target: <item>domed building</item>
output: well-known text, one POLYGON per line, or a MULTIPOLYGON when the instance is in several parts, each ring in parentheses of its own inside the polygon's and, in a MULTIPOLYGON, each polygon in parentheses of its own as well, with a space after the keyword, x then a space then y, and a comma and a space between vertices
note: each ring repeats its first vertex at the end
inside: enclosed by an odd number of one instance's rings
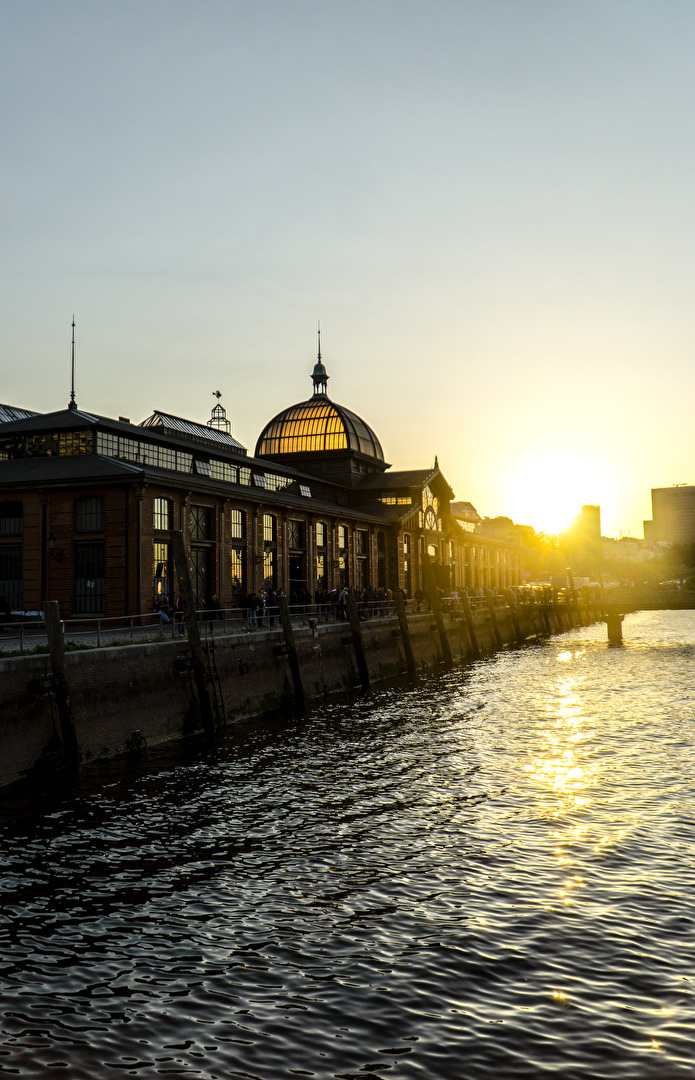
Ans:
POLYGON ((327 394, 328 375, 321 358, 319 338, 318 358, 312 373, 313 395, 310 399, 293 405, 283 410, 270 420, 261 433, 255 447, 255 456, 291 465, 301 470, 353 488, 367 476, 382 473, 390 466, 385 462, 382 446, 374 431, 363 419, 347 408, 332 401, 327 394))
POLYGON ((324 591, 346 585, 358 590, 402 588, 412 597, 424 586, 427 554, 439 588, 495 589, 519 583, 519 547, 481 533, 474 520, 457 520, 450 507, 454 494, 435 459, 429 467, 399 471, 390 469, 375 431, 359 415, 330 399, 319 343, 311 398, 283 409, 264 426, 252 457, 234 437, 219 398, 206 424, 158 410, 138 424, 86 412, 71 401, 68 408, 42 415, 0 404, 0 604, 17 611, 39 610, 45 598, 56 599, 67 617, 95 616, 116 617, 152 611, 154 604, 172 602, 177 584, 172 572, 171 531, 180 531, 189 553, 193 592, 197 608, 220 604, 238 611, 259 588, 283 588, 292 602, 304 607, 324 591))

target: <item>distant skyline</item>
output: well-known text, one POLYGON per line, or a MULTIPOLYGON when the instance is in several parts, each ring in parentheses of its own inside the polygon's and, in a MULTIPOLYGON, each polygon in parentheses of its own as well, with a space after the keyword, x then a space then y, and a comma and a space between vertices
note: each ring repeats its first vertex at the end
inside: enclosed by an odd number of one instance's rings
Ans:
POLYGON ((600 504, 603 534, 642 536, 642 521, 651 517, 650 488, 693 481, 693 227, 695 6, 684 2, 513 0, 355 0, 351 3, 211 0, 74 0, 0 1, 2 116, 0 308, 3 328, 0 401, 45 412, 66 406, 70 387, 70 322, 77 324, 77 400, 80 408, 139 421, 157 408, 205 422, 219 387, 236 437, 252 451, 264 423, 285 406, 310 396, 318 320, 331 397, 364 417, 380 438, 387 459, 397 469, 425 467, 437 458, 458 499, 472 502, 483 516, 504 515, 554 533, 589 503, 600 504))

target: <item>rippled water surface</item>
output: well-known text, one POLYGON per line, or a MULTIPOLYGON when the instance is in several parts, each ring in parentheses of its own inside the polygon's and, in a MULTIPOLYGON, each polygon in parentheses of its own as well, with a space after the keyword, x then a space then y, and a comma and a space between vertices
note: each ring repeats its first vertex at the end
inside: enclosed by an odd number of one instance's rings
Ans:
POLYGON ((304 724, 262 724, 230 737, 215 750, 169 752, 88 773, 75 796, 0 821, 0 1074, 30 1077, 360 1078, 663 1078, 695 1076, 694 792, 695 612, 628 615, 623 648, 609 648, 602 624, 418 682, 377 689, 363 699, 320 707, 304 724))

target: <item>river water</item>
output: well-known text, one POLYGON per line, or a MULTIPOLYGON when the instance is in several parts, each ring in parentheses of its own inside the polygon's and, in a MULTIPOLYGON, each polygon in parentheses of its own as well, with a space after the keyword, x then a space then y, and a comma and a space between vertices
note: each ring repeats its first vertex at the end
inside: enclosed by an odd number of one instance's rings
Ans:
POLYGON ((262 723, 231 736, 214 749, 178 748, 88 771, 74 795, 30 808, 18 806, 0 822, 0 1075, 31 1077, 177 1077, 285 1080, 298 1077, 403 1080, 540 1078, 666 1078, 695 1076, 695 752, 695 611, 628 615, 624 647, 609 647, 603 623, 470 665, 317 708, 304 722, 262 723))

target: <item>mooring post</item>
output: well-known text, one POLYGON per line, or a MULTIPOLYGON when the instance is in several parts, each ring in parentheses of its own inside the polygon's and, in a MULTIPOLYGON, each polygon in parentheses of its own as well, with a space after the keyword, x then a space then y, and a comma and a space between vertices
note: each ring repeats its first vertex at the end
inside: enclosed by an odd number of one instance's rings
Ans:
POLYGON ((623 640, 622 629, 622 625, 624 618, 624 614, 611 613, 605 616, 605 620, 607 624, 608 639, 610 644, 622 644, 623 640))
POLYGON ((187 555, 181 530, 173 530, 171 536, 177 581, 183 608, 188 642, 191 653, 192 669, 204 729, 209 736, 214 734, 215 726, 206 673, 199 627, 197 619, 187 555))
POLYGON ((425 575, 425 590, 429 598, 438 631, 444 662, 449 665, 453 665, 453 656, 444 624, 439 593, 435 580, 430 556, 428 552, 423 552, 423 563, 425 575))
POLYGON ((366 690, 370 688, 370 679, 364 646, 362 631, 355 596, 351 593, 347 594, 347 609, 348 617, 358 670, 362 687, 366 690))
POLYGON ((463 588, 461 599, 465 619, 472 653, 475 658, 480 658, 480 651, 473 614, 467 591, 463 588))
POLYGON ((66 765, 73 779, 78 775, 80 767, 80 752, 70 699, 65 656, 63 630, 60 620, 58 601, 44 601, 43 609, 53 680, 53 684, 66 765))
POLYGON ((293 684, 296 710, 303 715, 305 710, 305 696, 294 632, 289 610, 288 598, 283 594, 279 594, 277 598, 277 602, 281 624, 284 636, 293 684))
POLYGON ((567 593, 567 615, 569 627, 572 628, 577 622, 577 618, 576 603, 577 603, 573 571, 571 567, 566 567, 566 572, 569 585, 569 589, 567 593))
POLYGON ((503 642, 499 628, 495 606, 494 597, 491 590, 486 590, 486 597, 488 609, 490 614, 493 631, 497 647, 501 649, 503 646, 503 642))
POLYGON ((399 623, 407 670, 410 675, 414 676, 416 672, 414 657, 412 649, 403 593, 400 589, 394 590, 394 600, 399 623))

